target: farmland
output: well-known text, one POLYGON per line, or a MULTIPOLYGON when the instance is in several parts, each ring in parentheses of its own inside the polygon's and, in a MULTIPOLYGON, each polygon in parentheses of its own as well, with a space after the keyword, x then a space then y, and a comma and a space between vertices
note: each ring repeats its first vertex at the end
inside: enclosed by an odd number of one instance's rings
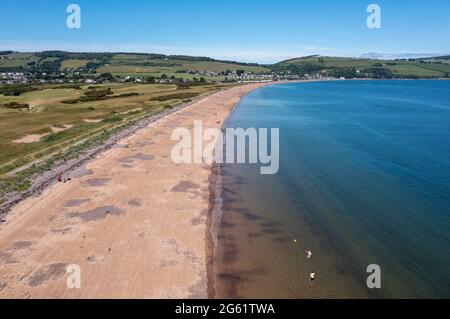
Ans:
POLYGON ((39 53, 26 53, 6 52, 0 53, 0 72, 23 72, 27 71, 45 73, 55 72, 68 73, 76 72, 82 75, 93 73, 99 74, 108 73, 114 76, 140 76, 147 77, 151 76, 160 77, 161 75, 174 76, 181 78, 192 79, 195 74, 200 74, 209 79, 224 80, 223 73, 238 71, 256 73, 270 72, 270 68, 256 64, 250 64, 227 61, 221 61, 204 57, 170 56, 157 54, 105 53, 72 53, 57 51, 48 51, 39 53))
POLYGON ((446 77, 450 71, 450 60, 442 58, 438 59, 397 60, 377 60, 371 59, 349 58, 326 57, 315 56, 299 58, 283 61, 272 66, 275 70, 292 69, 295 67, 309 66, 313 70, 335 71, 350 70, 370 70, 376 68, 386 70, 392 73, 392 77, 411 78, 433 78, 446 77))

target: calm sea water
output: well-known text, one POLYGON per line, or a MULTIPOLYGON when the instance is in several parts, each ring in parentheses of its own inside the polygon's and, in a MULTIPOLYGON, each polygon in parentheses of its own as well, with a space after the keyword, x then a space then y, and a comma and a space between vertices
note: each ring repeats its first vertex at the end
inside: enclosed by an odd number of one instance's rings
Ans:
POLYGON ((278 84, 260 89, 244 98, 227 123, 228 127, 280 128, 280 172, 272 176, 260 175, 258 165, 224 165, 222 169, 223 181, 223 217, 218 239, 216 273, 216 292, 218 297, 282 298, 450 298, 450 81, 337 81, 333 82, 278 84), (380 265, 382 273, 382 289, 370 290, 366 287, 367 268, 371 264, 380 265), (316 273, 317 280, 312 286, 307 278, 312 270, 316 273), (312 250, 313 258, 307 261, 305 254, 306 249, 312 250))

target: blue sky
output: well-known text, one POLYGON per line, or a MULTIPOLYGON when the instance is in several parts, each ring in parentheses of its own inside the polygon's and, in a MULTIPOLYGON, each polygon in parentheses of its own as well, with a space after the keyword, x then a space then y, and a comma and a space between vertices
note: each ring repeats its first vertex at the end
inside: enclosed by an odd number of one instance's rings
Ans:
POLYGON ((375 52, 395 54, 413 53, 422 54, 450 54, 450 1, 446 0, 382 0, 240 0, 170 0, 123 0, 17 0, 0 2, 0 50, 11 49, 23 51, 58 49, 74 51, 115 51, 148 52, 210 56, 217 58, 266 63, 293 57, 312 54, 347 56, 359 56, 364 53, 375 52), (382 11, 382 28, 377 31, 366 27, 366 7, 372 3, 380 4, 382 11), (66 28, 66 6, 72 3, 80 4, 82 16, 82 28, 75 30, 66 28))

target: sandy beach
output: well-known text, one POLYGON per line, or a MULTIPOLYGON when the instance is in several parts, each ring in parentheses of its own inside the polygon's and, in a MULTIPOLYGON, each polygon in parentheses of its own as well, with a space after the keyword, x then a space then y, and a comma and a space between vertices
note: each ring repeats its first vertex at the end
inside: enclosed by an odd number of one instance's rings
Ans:
POLYGON ((40 194, 18 203, 6 216, 0 226, 0 298, 205 298, 212 295, 208 290, 208 222, 211 209, 210 192, 211 164, 173 164, 170 155, 174 142, 170 139, 173 129, 180 127, 192 129, 195 120, 202 120, 205 128, 219 128, 242 96, 265 84, 252 84, 233 88, 213 94, 178 111, 157 120, 116 144, 113 148, 102 153, 93 160, 70 174, 71 180, 64 183, 54 183, 40 194), (66 271, 68 265, 79 265, 81 272, 81 288, 69 289, 67 285, 68 275, 66 271))

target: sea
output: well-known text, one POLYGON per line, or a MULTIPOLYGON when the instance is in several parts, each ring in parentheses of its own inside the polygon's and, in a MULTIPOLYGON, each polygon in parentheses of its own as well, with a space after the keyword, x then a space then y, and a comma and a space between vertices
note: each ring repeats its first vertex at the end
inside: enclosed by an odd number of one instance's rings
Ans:
POLYGON ((216 298, 357 298, 450 298, 450 80, 350 80, 275 84, 257 89, 242 99, 225 124, 225 128, 279 128, 279 171, 272 175, 261 175, 260 164, 222 164, 216 212, 220 212, 220 224, 216 236, 214 275, 216 298), (315 281, 310 280, 310 273, 315 273, 315 281), (305 252, 309 250, 313 254, 309 259, 305 252))

